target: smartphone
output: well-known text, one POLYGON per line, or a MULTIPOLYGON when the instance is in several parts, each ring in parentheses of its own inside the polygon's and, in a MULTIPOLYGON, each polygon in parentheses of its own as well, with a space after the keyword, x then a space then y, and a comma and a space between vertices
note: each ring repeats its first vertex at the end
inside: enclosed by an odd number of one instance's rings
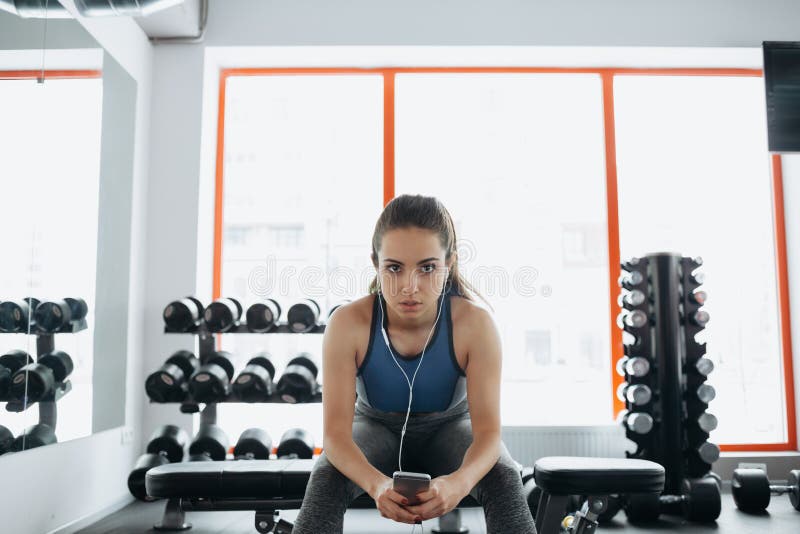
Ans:
POLYGON ((431 478, 428 474, 421 473, 398 471, 393 472, 393 489, 408 499, 410 505, 420 504, 416 494, 429 490, 431 478))

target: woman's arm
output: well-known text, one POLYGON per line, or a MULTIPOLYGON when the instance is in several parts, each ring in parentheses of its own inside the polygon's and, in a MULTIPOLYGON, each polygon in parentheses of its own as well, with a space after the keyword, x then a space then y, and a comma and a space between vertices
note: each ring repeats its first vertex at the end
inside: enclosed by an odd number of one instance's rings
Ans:
POLYGON ((352 438, 352 431, 356 393, 356 338, 354 325, 358 319, 354 309, 349 304, 340 308, 331 317, 326 329, 323 340, 323 369, 324 385, 322 389, 323 395, 323 446, 328 460, 343 474, 372 496, 375 488, 387 478, 379 470, 372 466, 352 438))
POLYGON ((483 478, 499 459, 500 453, 500 389, 502 360, 500 335, 491 315, 483 308, 475 307, 470 315, 466 331, 471 333, 468 346, 467 383, 467 394, 472 426, 473 442, 467 450, 461 466, 450 477, 458 482, 466 495, 483 478))

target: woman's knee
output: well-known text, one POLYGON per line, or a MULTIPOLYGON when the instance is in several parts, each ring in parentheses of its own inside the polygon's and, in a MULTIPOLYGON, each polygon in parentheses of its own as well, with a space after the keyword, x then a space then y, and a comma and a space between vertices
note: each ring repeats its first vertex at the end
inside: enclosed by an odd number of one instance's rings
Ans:
POLYGON ((307 489, 312 488, 316 492, 323 492, 327 495, 344 496, 348 497, 347 505, 355 497, 356 487, 346 476, 333 465, 323 453, 317 460, 311 473, 307 489))
POLYGON ((310 475, 309 486, 315 487, 320 484, 327 489, 331 485, 344 485, 348 480, 327 458, 323 453, 318 459, 314 466, 310 475))
POLYGON ((479 482, 475 488, 475 495, 478 501, 483 503, 487 497, 495 496, 499 496, 503 497, 504 492, 517 486, 521 486, 521 480, 519 471, 516 464, 509 458, 501 457, 479 482))

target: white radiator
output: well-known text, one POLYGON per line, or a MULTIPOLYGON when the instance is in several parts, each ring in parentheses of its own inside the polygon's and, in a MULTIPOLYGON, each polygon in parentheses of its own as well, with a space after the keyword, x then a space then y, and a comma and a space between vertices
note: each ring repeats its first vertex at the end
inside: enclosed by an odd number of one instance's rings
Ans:
POLYGON ((511 455, 516 461, 526 466, 533 466, 537 459, 547 456, 578 456, 624 458, 626 450, 632 450, 636 446, 625 437, 625 431, 621 424, 596 426, 514 426, 502 427, 501 436, 511 455))

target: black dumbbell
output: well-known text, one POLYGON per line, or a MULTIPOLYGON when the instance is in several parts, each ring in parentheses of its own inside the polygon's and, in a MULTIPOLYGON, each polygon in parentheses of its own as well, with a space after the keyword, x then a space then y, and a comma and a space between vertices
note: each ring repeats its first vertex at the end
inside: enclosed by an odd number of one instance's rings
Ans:
POLYGON ((81 320, 85 318, 88 312, 88 307, 85 301, 79 298, 66 298, 59 301, 45 301, 40 303, 36 308, 34 312, 34 318, 37 328, 41 331, 51 333, 57 332, 68 325, 72 322, 81 320))
POLYGON ((199 360, 189 351, 182 350, 176 352, 166 360, 160 369, 149 375, 145 382, 145 388, 149 398, 156 402, 179 402, 185 399, 188 388, 189 379, 197 370, 199 366, 199 360))
POLYGON ((608 496, 607 497, 607 502, 605 510, 598 515, 598 523, 603 524, 608 523, 622 510, 623 504, 622 496, 613 494, 608 496))
POLYGON ((179 462, 183 460, 189 437, 183 429, 174 425, 163 425, 154 431, 147 446, 146 453, 139 457, 128 478, 128 489, 134 497, 140 500, 149 502, 157 499, 147 495, 145 485, 146 474, 149 469, 170 463, 179 462))
POLYGON ((211 355, 206 364, 202 365, 191 377, 189 383, 189 389, 194 400, 200 402, 217 402, 225 399, 230 394, 230 381, 233 377, 234 371, 230 353, 223 351, 217 351, 211 355))
POLYGON ((260 428, 249 428, 242 433, 234 448, 233 455, 236 460, 269 460, 272 449, 272 440, 269 434, 264 430, 260 428))
POLYGON ((32 403, 40 401, 46 398, 54 392, 57 384, 62 383, 71 373, 74 367, 71 357, 63 351, 54 351, 41 356, 37 362, 22 367, 13 374, 9 391, 9 397, 15 400, 32 403))
POLYGON ((204 311, 203 317, 209 331, 217 333, 226 332, 236 327, 240 321, 243 311, 242 306, 237 299, 229 298, 223 298, 212 302, 204 311))
POLYGON ((242 370, 233 384, 233 388, 234 392, 238 398, 246 402, 258 402, 265 401, 274 393, 274 385, 273 381, 275 374, 275 369, 271 361, 271 355, 266 352, 262 352, 251 358, 246 367, 242 370))
POLYGON ((619 306, 629 310, 640 306, 646 302, 648 298, 644 292, 638 289, 634 289, 634 290, 624 293, 619 294, 617 301, 619 306))
POLYGON ((794 509, 800 511, 800 470, 791 470, 785 485, 772 484, 769 480, 766 472, 760 469, 742 469, 734 470, 732 481, 732 492, 737 508, 747 512, 762 512, 768 507, 772 495, 780 495, 787 494, 794 509))
POLYGON ((4 454, 10 451, 14 438, 12 432, 7 428, 1 425, 0 426, 0 455, 4 454))
POLYGON ((309 353, 303 352, 289 362, 277 384, 277 389, 283 401, 289 403, 306 402, 310 400, 317 389, 317 385, 316 378, 318 373, 318 369, 315 363, 313 362, 309 353))
POLYGON ((708 464, 713 464, 720 458, 720 448, 716 444, 706 441, 695 447, 695 451, 702 461, 708 464))
POLYGON ((678 507, 689 521, 704 522, 713 522, 719 517, 721 510, 721 495, 720 488, 716 480, 710 476, 697 479, 683 479, 680 495, 631 494, 626 496, 624 508, 630 522, 654 522, 662 512, 678 507))
POLYGON ((255 303, 248 308, 246 315, 247 326, 250 331, 260 333, 266 332, 272 329, 277 323, 281 314, 281 309, 278 303, 272 299, 266 299, 265 301, 255 303))
POLYGON ((620 314, 618 324, 621 327, 628 326, 626 327, 638 329, 647 326, 649 322, 649 318, 647 313, 638 309, 637 309, 624 313, 620 314))
POLYGON ((168 329, 178 332, 186 332, 194 330, 202 321, 204 309, 202 303, 196 298, 190 296, 169 303, 165 308, 163 312, 163 319, 168 329))
POLYGON ((35 309, 39 304, 39 300, 31 297, 16 301, 8 301, 0 302, 0 332, 17 333, 31 332, 35 323, 33 314, 35 309))
POLYGON ((684 516, 691 521, 702 522, 711 522, 716 520, 719 516, 721 512, 721 494, 720 487, 715 479, 710 477, 695 479, 684 479, 682 486, 682 494, 680 497, 682 501, 684 516))
POLYGON ((311 459, 314 453, 315 445, 313 437, 307 430, 299 428, 286 430, 281 439, 277 449, 277 458, 311 459))
POLYGON ((88 314, 88 305, 84 299, 80 298, 64 298, 64 302, 68 303, 71 313, 71 321, 77 321, 85 319, 88 314))
POLYGON ((644 285, 647 281, 644 275, 640 271, 632 270, 631 271, 620 276, 618 281, 620 286, 630 291, 637 289, 643 289, 644 285))
POLYGON ((57 440, 54 429, 48 425, 39 423, 25 429, 23 433, 16 437, 11 446, 12 451, 17 452, 56 443, 57 440))
POLYGON ((216 425, 210 424, 202 426, 200 430, 192 442, 189 449, 190 455, 204 455, 215 461, 225 461, 229 445, 229 441, 227 436, 221 428, 216 425))
POLYGON ((651 402, 652 396, 652 391, 646 384, 634 384, 632 385, 626 382, 622 382, 617 389, 617 397, 622 401, 637 406, 643 406, 651 402))
POLYGON ((18 370, 27 365, 33 363, 32 357, 26 352, 19 350, 14 350, 0 356, 0 402, 11 400, 9 393, 13 376, 18 370))
POLYGON ((320 308, 317 302, 311 299, 304 299, 291 306, 287 314, 287 320, 290 331, 298 333, 308 332, 314 329, 319 322, 320 308))
POLYGON ((168 459, 165 455, 159 454, 147 453, 140 456, 137 461, 128 478, 128 487, 131 494, 140 501, 151 502, 159 499, 148 495, 145 486, 146 474, 150 469, 170 463, 168 459))
POLYGON ((622 419, 624 426, 633 433, 642 435, 647 434, 653 429, 654 423, 654 419, 650 414, 642 412, 626 412, 622 419))
POLYGON ((622 376, 642 377, 648 374, 650 370, 650 363, 648 359, 640 356, 629 357, 625 356, 617 361, 616 369, 618 374, 622 376))
POLYGON ((189 437, 185 430, 175 425, 163 425, 154 431, 147 446, 146 453, 159 454, 166 456, 170 463, 174 463, 183 461, 186 449, 189 441, 189 437))

